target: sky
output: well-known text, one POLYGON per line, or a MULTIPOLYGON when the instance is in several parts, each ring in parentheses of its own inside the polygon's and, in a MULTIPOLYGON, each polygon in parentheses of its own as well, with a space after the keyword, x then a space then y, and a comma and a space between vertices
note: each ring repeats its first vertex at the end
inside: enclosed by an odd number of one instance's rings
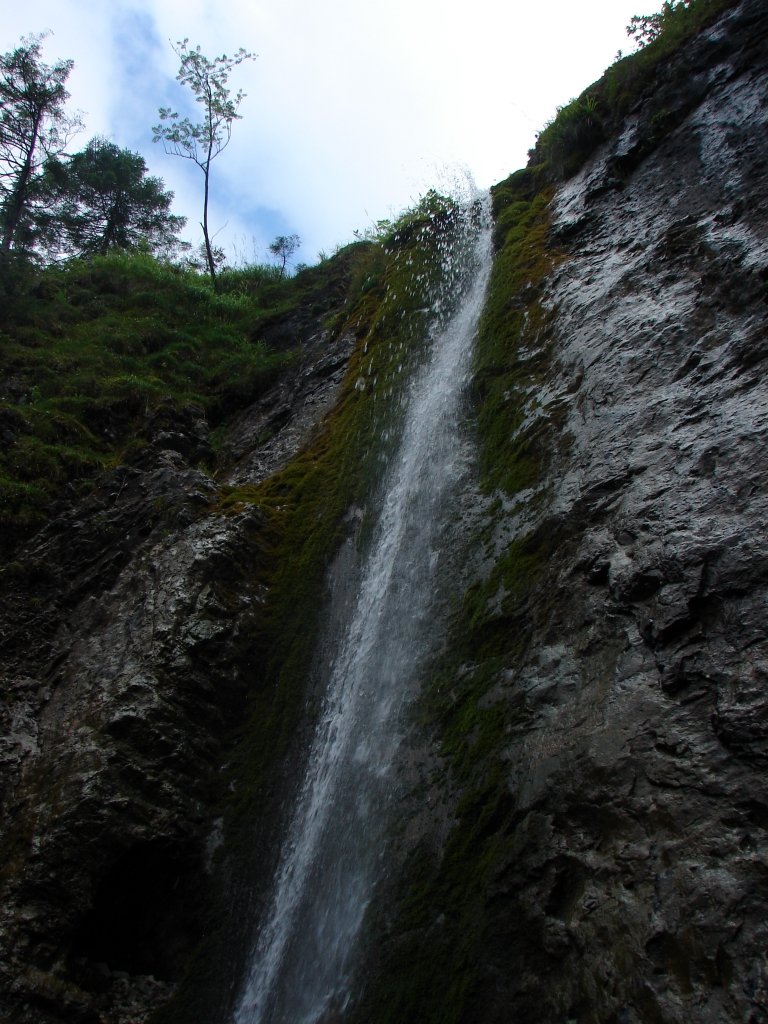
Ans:
POLYGON ((42 50, 47 64, 64 57, 75 61, 69 80, 69 110, 81 110, 86 129, 69 146, 74 152, 97 134, 144 156, 151 174, 160 176, 175 195, 173 211, 189 218, 185 236, 194 243, 201 241, 202 173, 190 162, 168 155, 151 138, 160 105, 195 115, 189 94, 175 80, 179 62, 171 44, 186 37, 210 58, 244 47, 258 56, 232 71, 229 87, 246 92, 229 146, 212 164, 209 222, 230 263, 266 262, 269 243, 279 234, 298 234, 303 242, 296 259, 310 264, 385 218, 396 216, 432 187, 444 192, 465 187, 468 180, 485 189, 525 164, 538 130, 566 103, 600 76, 619 51, 633 49, 625 30, 633 13, 651 13, 661 2, 637 0, 357 0, 39 0, 12 4, 7 0, 0 24, 0 53, 14 48, 22 36, 49 31, 42 50))

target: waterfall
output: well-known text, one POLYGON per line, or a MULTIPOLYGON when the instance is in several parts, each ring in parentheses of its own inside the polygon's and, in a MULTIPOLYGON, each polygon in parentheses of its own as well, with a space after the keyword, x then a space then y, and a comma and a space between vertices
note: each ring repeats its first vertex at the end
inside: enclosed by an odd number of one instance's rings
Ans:
POLYGON ((455 272, 458 259, 471 273, 458 307, 448 321, 432 329, 429 354, 408 385, 401 441, 388 467, 378 520, 347 627, 332 663, 324 704, 291 824, 288 829, 271 898, 253 954, 253 965, 234 1015, 234 1024, 314 1024, 342 1011, 350 998, 356 941, 375 883, 384 874, 385 844, 394 764, 402 733, 403 713, 413 695, 416 678, 432 642, 430 612, 433 605, 438 548, 447 502, 460 486, 466 469, 460 426, 462 394, 469 373, 472 343, 481 311, 491 263, 490 218, 487 197, 464 213, 466 230, 459 232, 465 252, 448 254, 455 272))

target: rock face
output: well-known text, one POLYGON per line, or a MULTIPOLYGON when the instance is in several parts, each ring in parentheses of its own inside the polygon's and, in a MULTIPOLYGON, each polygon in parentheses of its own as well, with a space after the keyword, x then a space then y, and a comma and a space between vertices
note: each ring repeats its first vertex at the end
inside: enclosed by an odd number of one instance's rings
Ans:
MULTIPOLYGON (((551 199, 546 236, 549 273, 532 272, 504 308, 522 322, 517 348, 504 356, 518 373, 502 400, 515 413, 501 452, 537 452, 538 464, 478 503, 470 593, 437 672, 443 696, 425 695, 427 801, 406 801, 403 848, 392 859, 404 867, 370 917, 369 966, 348 1019, 371 1024, 418 1020, 435 1024, 705 1024, 768 1021, 768 384, 768 44, 763 0, 743 0, 660 67, 653 97, 643 95, 610 140, 551 199), (657 132, 664 111, 673 113, 674 131, 657 132)), ((158 425, 157 445, 140 465, 115 469, 88 500, 61 513, 5 571, 2 628, 0 942, 0 1017, 14 1024, 136 1024, 169 998, 207 926, 203 908, 219 833, 216 820, 233 730, 262 679, 257 661, 261 616, 270 599, 259 571, 269 546, 265 513, 245 503, 224 516, 219 488, 203 465, 210 455, 204 422, 193 408, 181 422, 158 425)), ((330 347, 314 325, 306 362, 235 424, 224 442, 224 473, 231 487, 260 481, 285 466, 333 406, 355 342, 342 333, 330 347)))
POLYGON ((540 406, 557 399, 568 409, 562 429, 569 448, 541 483, 548 496, 531 515, 523 504, 504 526, 518 536, 545 531, 554 537, 553 565, 546 578, 552 602, 514 675, 500 675, 498 698, 523 702, 526 729, 507 746, 509 791, 515 804, 515 852, 497 884, 499 897, 514 906, 518 924, 502 925, 513 942, 512 962, 504 964, 505 984, 477 1020, 760 1021, 768 1019, 766 900, 768 893, 766 762, 768 731, 768 488, 768 393, 765 372, 768 330, 768 72, 764 9, 747 4, 709 32, 690 56, 701 99, 681 125, 621 183, 613 177, 617 160, 632 151, 642 110, 630 117, 622 135, 557 193, 553 206, 553 237, 566 256, 546 286, 544 301, 555 323, 554 362, 540 406), (722 50, 735 36, 743 48, 722 50))
POLYGON ((482 1024, 632 1024, 768 1020, 766 728, 768 721, 767 543, 768 395, 764 370, 768 332, 768 69, 764 4, 749 1, 731 9, 659 69, 652 94, 640 97, 619 130, 572 179, 556 189, 540 234, 525 221, 525 193, 499 213, 528 262, 517 291, 498 299, 504 271, 494 279, 489 305, 499 310, 490 333, 514 321, 516 338, 498 360, 508 374, 501 401, 512 429, 493 452, 510 466, 486 510, 473 584, 455 625, 452 647, 426 700, 443 762, 443 791, 453 796, 454 828, 411 849, 403 876, 380 903, 356 1022, 412 1020, 482 1024), (678 102, 674 130, 653 138, 660 108, 678 102), (527 230, 529 251, 516 241, 527 230))
MULTIPOLYGON (((228 738, 244 711, 246 693, 259 686, 261 667, 253 654, 265 589, 259 574, 264 544, 262 514, 252 506, 224 516, 219 508, 219 489, 207 472, 191 467, 209 451, 202 411, 192 409, 187 422, 159 423, 155 445, 138 466, 115 469, 88 500, 64 511, 5 569, 2 629, 2 893, 0 917, 0 1018, 10 1021, 140 1021, 169 995, 203 929, 200 913, 212 854, 219 840, 211 812, 228 738)), ((291 381, 281 382, 237 422, 230 444, 230 464, 235 465, 245 435, 252 460, 262 444, 262 458, 273 472, 307 441, 337 389, 350 346, 347 338, 333 343, 315 332, 291 381)), ((248 480, 258 479, 257 468, 251 465, 248 480)))
POLYGON ((749 1, 728 12, 660 71, 655 95, 638 103, 619 132, 553 197, 548 244, 554 267, 539 289, 525 286, 506 308, 526 310, 515 360, 523 368, 504 400, 518 409, 508 451, 539 438, 539 473, 533 485, 500 497, 487 525, 479 586, 516 553, 518 569, 457 629, 476 636, 462 646, 465 662, 448 675, 456 695, 479 679, 480 693, 463 705, 477 733, 453 835, 425 869, 423 855, 403 882, 411 905, 383 926, 380 951, 372 960, 379 977, 357 1020, 631 1024, 768 1020, 768 801, 765 794, 768 723, 768 456, 768 178, 768 50, 764 4, 749 1), (687 80, 684 117, 650 152, 647 129, 668 81, 687 80), (534 320, 531 291, 544 315, 534 320), (417 982, 397 984, 410 970, 417 982), (387 997, 395 1009, 375 1009, 387 997))
POLYGON ((316 358, 305 362, 296 373, 287 377, 260 402, 237 419, 229 431, 225 446, 226 458, 231 467, 226 475, 232 485, 257 483, 284 466, 307 441, 324 416, 333 406, 355 344, 355 338, 346 333, 329 344, 327 334, 322 333, 311 338, 312 347, 317 350, 316 358))

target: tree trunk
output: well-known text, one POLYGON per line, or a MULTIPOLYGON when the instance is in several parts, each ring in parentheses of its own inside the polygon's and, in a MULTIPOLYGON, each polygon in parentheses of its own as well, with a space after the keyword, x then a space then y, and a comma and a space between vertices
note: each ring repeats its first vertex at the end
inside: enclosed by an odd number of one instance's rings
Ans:
POLYGON ((207 160, 203 169, 204 175, 204 203, 202 228, 203 230, 208 267, 214 289, 217 290, 218 285, 216 275, 216 270, 208 228, 208 210, 209 186, 210 162, 212 158, 212 141, 209 145, 207 160))
POLYGON ((32 135, 23 164, 5 210, 3 218, 3 232, 0 250, 4 256, 10 251, 27 199, 32 171, 33 157, 36 146, 43 112, 40 110, 35 113, 32 135))

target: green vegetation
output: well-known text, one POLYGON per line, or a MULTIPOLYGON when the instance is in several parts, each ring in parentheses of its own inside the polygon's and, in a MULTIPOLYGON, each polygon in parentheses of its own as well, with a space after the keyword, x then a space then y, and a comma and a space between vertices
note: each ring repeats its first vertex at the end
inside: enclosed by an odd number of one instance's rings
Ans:
POLYGON ((664 100, 653 93, 659 66, 686 45, 722 11, 733 4, 735 0, 679 0, 665 3, 660 14, 634 17, 627 31, 642 43, 640 50, 616 61, 605 73, 601 79, 563 107, 558 108, 557 116, 540 132, 536 145, 530 152, 530 165, 535 166, 551 181, 561 181, 575 174, 599 144, 615 130, 629 110, 642 98, 647 98, 658 108, 651 112, 644 153, 648 151, 679 124, 687 110, 685 103, 686 71, 678 64, 678 79, 669 85, 678 93, 673 110, 662 110, 664 100))
POLYGON ((37 187, 42 177, 44 161, 62 153, 71 137, 81 126, 78 118, 67 115, 64 107, 69 95, 64 87, 73 65, 73 61, 59 61, 52 67, 41 62, 41 42, 44 36, 32 36, 13 50, 0 56, 0 252, 4 259, 13 248, 28 248, 34 238, 34 213, 37 197, 37 187))
MULTIPOLYGON (((381 243, 352 243, 328 261, 288 278, 274 265, 228 269, 219 274, 217 292, 201 275, 155 259, 147 253, 112 253, 41 269, 25 263, 5 263, 0 274, 0 375, 0 421, 4 442, 0 455, 0 522, 4 555, 45 522, 60 496, 87 492, 102 469, 120 462, 140 460, 162 420, 206 418, 214 431, 262 392, 288 364, 306 326, 324 323, 333 333, 346 326, 359 336, 373 330, 388 338, 383 349, 356 356, 346 402, 370 409, 365 426, 358 424, 354 446, 347 437, 327 458, 333 470, 359 472, 357 460, 375 442, 378 422, 366 401, 379 381, 389 396, 378 396, 378 414, 397 389, 401 367, 414 355, 410 343, 422 330, 424 296, 438 273, 439 256, 423 243, 438 220, 446 230, 452 222, 448 213, 441 220, 427 202, 419 212, 410 213, 381 243), (367 395, 359 393, 360 381, 366 382, 367 395)), ((300 478, 315 456, 292 467, 298 489, 290 503, 301 504, 300 478)), ((341 497, 324 507, 322 517, 339 514, 341 497)), ((276 491, 291 488, 282 477, 272 484, 276 491)), ((224 494, 221 508, 230 507, 236 500, 224 494)), ((344 421, 346 405, 333 414, 344 421)), ((369 480, 377 479, 375 469, 367 470, 369 480)))
POLYGON ((636 15, 631 18, 626 34, 636 39, 640 48, 663 39, 668 49, 675 47, 705 25, 713 9, 722 10, 723 4, 702 3, 698 0, 665 0, 661 11, 648 15, 636 15))
POLYGON ((298 234, 293 234, 289 236, 281 235, 277 236, 269 246, 269 250, 280 262, 279 268, 281 278, 285 273, 286 267, 288 262, 299 248, 301 243, 298 234))
POLYGON ((576 173, 590 154, 607 137, 606 118, 603 105, 599 104, 595 92, 587 92, 558 109, 556 118, 546 126, 539 136, 532 158, 541 157, 550 177, 555 181, 561 181, 576 173))
POLYGON ((65 107, 68 96, 65 85, 74 63, 62 60, 50 67, 41 60, 41 36, 31 36, 10 52, 0 55, 0 258, 4 264, 42 258, 49 260, 106 252, 111 249, 147 249, 168 256, 180 248, 176 235, 185 220, 169 213, 173 193, 165 191, 161 180, 147 175, 146 162, 138 155, 101 138, 92 139, 84 151, 70 156, 65 152, 70 139, 82 126, 78 116, 68 114, 65 107))
POLYGON ((550 363, 549 324, 537 300, 542 281, 551 272, 559 257, 548 245, 550 190, 535 191, 536 176, 523 170, 493 189, 497 252, 487 300, 478 335, 475 365, 475 394, 481 443, 480 467, 483 484, 488 491, 500 488, 511 495, 536 483, 542 447, 541 417, 535 417, 529 430, 521 431, 521 425, 537 402, 536 389, 550 363))
POLYGON ((417 1020, 423 1024, 458 1024, 462 1021, 484 1019, 478 1008, 482 1006, 483 986, 478 976, 478 952, 485 938, 485 906, 488 892, 510 852, 510 840, 505 830, 512 828, 512 807, 500 769, 488 775, 483 785, 461 800, 456 809, 458 822, 450 834, 436 870, 435 853, 424 844, 416 847, 407 862, 396 891, 390 897, 400 909, 396 927, 397 938, 383 953, 371 951, 372 958, 384 969, 351 1015, 352 1024, 397 1024, 405 1020, 417 1020))
POLYGON ((170 257, 179 247, 177 236, 186 219, 170 214, 173 193, 166 191, 161 180, 147 175, 146 163, 139 154, 122 149, 105 139, 97 137, 91 140, 84 150, 63 161, 48 159, 38 190, 46 204, 37 211, 39 237, 38 244, 49 257, 60 255, 104 255, 111 250, 149 250, 170 257))
POLYGON ((366 258, 366 246, 354 246, 334 260, 292 278, 281 278, 277 267, 254 267, 222 273, 219 295, 200 275, 157 261, 148 254, 112 254, 43 269, 7 266, 0 280, 1 303, 0 324, 0 423, 4 440, 0 455, 0 523, 5 554, 44 522, 61 494, 87 491, 103 467, 140 459, 162 421, 206 418, 214 430, 261 393, 292 360, 291 350, 301 339, 290 334, 276 352, 260 341, 263 330, 300 309, 319 319, 345 303, 355 264, 366 258))

